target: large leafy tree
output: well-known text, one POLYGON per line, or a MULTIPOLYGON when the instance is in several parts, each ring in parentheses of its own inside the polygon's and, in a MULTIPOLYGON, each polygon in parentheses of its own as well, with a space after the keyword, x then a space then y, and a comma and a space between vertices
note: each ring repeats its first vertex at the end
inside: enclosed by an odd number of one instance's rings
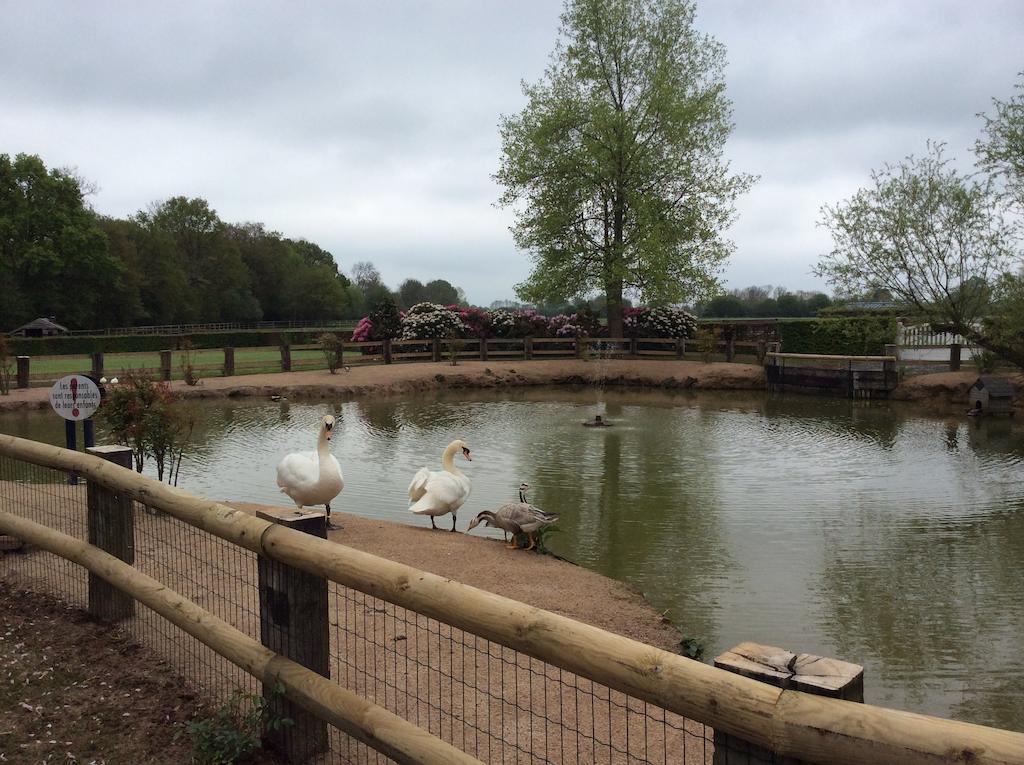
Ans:
POLYGON ((252 290, 250 272, 243 260, 236 243, 229 234, 227 226, 204 199, 179 196, 153 205, 150 210, 139 214, 136 219, 153 237, 168 238, 173 242, 176 259, 187 279, 188 289, 177 296, 183 305, 185 315, 194 321, 251 321, 262 317, 262 309, 252 290))
POLYGON ((845 295, 884 289, 895 299, 906 304, 916 315, 940 329, 954 332, 1024 367, 1024 324, 1013 325, 1013 316, 1024 312, 1009 310, 1023 291, 1013 269, 1021 265, 1017 231, 993 187, 992 178, 967 176, 956 169, 945 156, 942 144, 929 144, 928 152, 872 173, 872 183, 843 202, 823 208, 823 224, 831 230, 834 249, 820 258, 816 271, 845 295))
POLYGON ((997 182, 1002 197, 1014 205, 1018 214, 1024 214, 1024 79, 1015 86, 1018 94, 1005 101, 993 99, 994 113, 981 115, 984 122, 982 138, 977 141, 975 148, 979 166, 997 182))
POLYGON ((60 322, 75 328, 96 328, 116 319, 130 318, 132 301, 124 282, 124 264, 109 253, 107 237, 97 224, 96 216, 84 203, 80 180, 71 172, 48 168, 38 156, 0 154, 0 328, 7 330, 39 316, 54 316, 60 322))
POLYGON ((567 0, 562 17, 561 36, 542 81, 523 87, 528 103, 520 114, 502 118, 502 158, 496 178, 505 188, 500 204, 516 207, 515 242, 533 258, 533 272, 517 289, 521 297, 537 302, 560 301, 600 291, 606 298, 610 333, 621 335, 624 292, 631 292, 652 303, 702 299, 719 290, 717 275, 733 246, 722 234, 734 218, 734 201, 754 180, 748 176, 731 174, 722 153, 731 129, 731 106, 724 92, 725 51, 717 41, 694 30, 694 5, 686 0, 567 0))

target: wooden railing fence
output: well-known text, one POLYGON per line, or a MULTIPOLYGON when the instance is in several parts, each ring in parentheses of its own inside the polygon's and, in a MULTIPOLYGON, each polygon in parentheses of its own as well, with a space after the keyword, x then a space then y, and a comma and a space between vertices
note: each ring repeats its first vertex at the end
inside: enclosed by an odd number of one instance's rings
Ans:
MULTIPOLYGON (((422 571, 299 532, 218 503, 202 500, 95 457, 9 436, 0 436, 0 455, 29 464, 77 474, 245 550, 419 614, 628 695, 672 714, 695 720, 780 756, 811 762, 863 764, 965 762, 993 764, 1024 763, 1024 734, 816 696, 793 690, 776 688, 529 606, 422 571)), ((0 533, 21 535, 83 565, 138 598, 152 600, 168 618, 177 618, 202 641, 232 654, 249 671, 286 682, 289 697, 335 724, 345 724, 341 709, 360 702, 336 691, 330 700, 318 692, 321 682, 251 644, 190 609, 177 595, 163 593, 162 584, 141 577, 131 567, 99 554, 83 541, 63 539, 15 519, 16 506, 0 514, 0 533)), ((370 726, 362 716, 356 726, 361 734, 382 738, 386 731, 396 752, 408 751, 413 733, 396 721, 370 726)))
MULTIPOLYGON (((458 338, 392 340, 351 342, 339 340, 338 352, 342 367, 410 362, 457 362, 467 360, 521 360, 571 358, 592 359, 688 359, 736 361, 741 357, 747 362, 760 363, 766 351, 779 346, 775 342, 735 340, 731 337, 718 337, 705 344, 693 339, 654 338, 458 338)), ((97 378, 121 376, 130 371, 146 374, 155 379, 168 380, 181 378, 186 351, 163 350, 158 352, 117 353, 113 364, 105 353, 78 355, 37 357, 52 371, 32 373, 32 357, 18 356, 16 382, 18 388, 50 384, 63 375, 72 373, 91 374, 97 378)), ((327 360, 319 345, 312 344, 193 350, 192 370, 199 378, 264 372, 321 370, 328 368, 327 360), (218 361, 210 361, 209 356, 216 352, 222 354, 218 361)))

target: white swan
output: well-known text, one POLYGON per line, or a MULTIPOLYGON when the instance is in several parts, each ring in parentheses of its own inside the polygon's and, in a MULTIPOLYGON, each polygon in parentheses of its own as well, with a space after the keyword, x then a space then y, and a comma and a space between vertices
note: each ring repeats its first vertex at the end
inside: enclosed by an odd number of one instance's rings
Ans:
POLYGON ((443 471, 431 471, 424 466, 414 476, 408 490, 412 513, 431 516, 432 528, 437 528, 433 517, 451 513, 453 518, 451 531, 455 532, 456 516, 457 511, 470 495, 470 479, 454 466, 454 454, 461 449, 466 460, 473 461, 467 443, 461 440, 455 440, 447 446, 443 453, 442 462, 443 471))
POLYGON ((328 445, 335 422, 334 416, 328 415, 323 417, 318 437, 317 450, 313 452, 297 452, 286 455, 277 466, 277 483, 281 491, 292 499, 300 510, 305 506, 325 505, 327 515, 327 524, 329 528, 337 528, 332 522, 330 516, 331 512, 330 503, 343 490, 344 482, 340 466, 336 458, 330 453, 328 445))

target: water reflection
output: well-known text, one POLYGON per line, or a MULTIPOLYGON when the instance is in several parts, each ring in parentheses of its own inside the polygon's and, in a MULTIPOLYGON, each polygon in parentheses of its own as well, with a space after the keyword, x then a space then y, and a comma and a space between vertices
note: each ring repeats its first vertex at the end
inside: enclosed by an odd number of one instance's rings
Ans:
MULTIPOLYGON (((406 486, 419 466, 439 469, 441 450, 456 436, 469 441, 475 462, 459 464, 473 480, 473 492, 458 522, 515 498, 521 480, 534 486, 531 501, 560 516, 561 532, 548 539, 555 552, 641 588, 659 610, 666 610, 686 634, 704 636, 710 656, 746 639, 865 663, 867 701, 1024 729, 1024 651, 1019 649, 1024 623, 1024 487, 1019 475, 1024 453, 1019 425, 1012 420, 925 415, 907 406, 800 397, 607 390, 589 388, 437 393, 400 399, 204 403, 181 480, 182 487, 209 497, 285 504, 274 483, 275 464, 287 452, 313 449, 320 416, 334 412, 338 423, 332 447, 345 472, 346 484, 338 509, 421 525, 407 510, 406 486), (581 423, 599 413, 615 426, 585 429, 581 423)), ((0 430, 61 444, 63 425, 52 415, 0 415, 0 430)))

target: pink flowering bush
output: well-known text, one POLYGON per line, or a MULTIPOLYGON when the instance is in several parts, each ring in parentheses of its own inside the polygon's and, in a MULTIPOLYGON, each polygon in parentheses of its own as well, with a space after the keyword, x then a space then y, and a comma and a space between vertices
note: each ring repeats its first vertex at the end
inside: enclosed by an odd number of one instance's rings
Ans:
POLYGON ((585 327, 578 321, 576 315, 559 314, 548 319, 548 331, 551 336, 560 338, 565 337, 574 337, 587 336, 588 334, 585 327))
POLYGON ((365 342, 371 339, 373 328, 373 323, 368 316, 364 316, 358 323, 350 339, 354 342, 365 342))
POLYGON ((456 308, 463 325, 463 334, 465 337, 482 338, 487 338, 493 336, 491 325, 491 316, 489 312, 483 309, 472 307, 465 308, 456 308))
POLYGON ((518 310, 513 313, 514 323, 512 334, 513 337, 544 337, 549 336, 547 318, 532 308, 531 309, 518 310))

